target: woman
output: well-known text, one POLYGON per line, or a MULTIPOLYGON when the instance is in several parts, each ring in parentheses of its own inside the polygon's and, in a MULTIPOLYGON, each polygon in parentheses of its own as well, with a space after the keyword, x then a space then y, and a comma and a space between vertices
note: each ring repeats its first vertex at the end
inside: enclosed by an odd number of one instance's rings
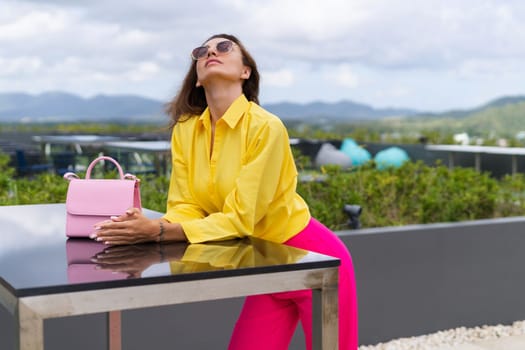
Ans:
MULTIPOLYGON (((339 301, 340 316, 339 349, 357 349, 357 309, 353 267, 350 255, 342 242, 328 229, 310 216, 308 206, 296 192, 297 174, 286 129, 280 120, 258 105, 259 75, 255 61, 236 37, 224 34, 212 36, 201 46, 192 51, 193 62, 176 97, 168 105, 167 111, 172 119, 172 172, 166 213, 161 220, 151 220, 142 215, 138 209, 130 209, 123 215, 97 225, 93 238, 108 244, 129 244, 148 241, 186 241, 194 243, 229 239, 251 235, 260 238, 341 258, 339 301)), ((298 321, 302 322, 308 349, 311 348, 312 321, 311 290, 248 297, 232 335, 229 349, 287 349, 298 321)))

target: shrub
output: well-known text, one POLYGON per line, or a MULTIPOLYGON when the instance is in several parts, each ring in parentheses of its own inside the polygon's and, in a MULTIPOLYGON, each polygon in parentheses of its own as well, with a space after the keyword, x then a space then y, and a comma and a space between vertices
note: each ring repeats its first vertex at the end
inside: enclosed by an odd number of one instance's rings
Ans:
MULTIPOLYGON (((488 173, 480 173, 472 168, 456 168, 451 170, 439 163, 434 166, 428 166, 420 162, 406 162, 402 167, 377 170, 372 162, 358 168, 347 170, 332 166, 323 167, 320 172, 310 174, 311 181, 298 182, 298 191, 309 204, 313 216, 334 230, 347 229, 348 217, 343 211, 344 204, 358 204, 364 209, 360 218, 362 227, 371 227, 469 220, 505 216, 523 215, 525 211, 525 175, 506 176, 500 181, 490 177, 488 173)), ((14 171, 7 165, 9 160, 7 156, 0 154, 0 205, 51 203, 65 203, 68 182, 58 175, 50 174, 42 174, 29 178, 13 178, 14 171)), ((141 176, 141 190, 143 207, 161 212, 165 210, 170 177, 150 175, 141 176)), ((107 178, 116 178, 116 173, 108 172, 102 175, 107 178)))
POLYGON ((12 196, 13 176, 15 172, 14 168, 9 167, 10 157, 6 154, 0 152, 0 205, 5 204, 9 202, 12 196))
POLYGON ((497 217, 503 217, 521 215, 525 212, 525 175, 520 173, 521 174, 508 175, 504 176, 500 182, 500 188, 497 201, 498 203, 495 215, 497 217))
POLYGON ((147 175, 147 176, 141 178, 141 189, 142 207, 161 212, 165 212, 166 210, 167 197, 169 186, 169 182, 170 178, 166 176, 147 175))
POLYGON ((451 170, 440 164, 433 167, 426 166, 421 162, 408 162, 399 168, 390 168, 380 171, 372 164, 349 171, 344 171, 336 167, 329 167, 322 169, 328 176, 325 182, 304 182, 298 184, 298 191, 309 204, 313 215, 333 229, 338 230, 345 228, 348 219, 342 210, 344 204, 359 204, 363 209, 361 221, 363 227, 371 227, 468 220, 493 217, 496 210, 498 183, 486 173, 480 173, 470 168, 458 168, 451 170))
POLYGON ((9 202, 4 204, 18 205, 25 204, 59 203, 65 202, 68 183, 60 176, 49 173, 42 173, 30 178, 19 178, 14 181, 11 187, 11 194, 9 202))

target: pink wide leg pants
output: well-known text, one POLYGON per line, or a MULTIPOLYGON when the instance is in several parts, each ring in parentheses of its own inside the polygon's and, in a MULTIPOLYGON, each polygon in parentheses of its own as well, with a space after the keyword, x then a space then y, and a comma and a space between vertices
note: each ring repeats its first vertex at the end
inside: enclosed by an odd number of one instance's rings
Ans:
MULTIPOLYGON (((312 294, 310 289, 298 291, 252 296, 247 297, 230 341, 229 350, 287 350, 299 320, 301 321, 308 350, 312 349, 312 294)), ((315 219, 311 219, 307 227, 289 240, 285 244, 339 258, 341 262, 339 273, 339 350, 356 350, 358 346, 358 331, 357 298, 353 265, 351 257, 344 243, 331 231, 315 219)))

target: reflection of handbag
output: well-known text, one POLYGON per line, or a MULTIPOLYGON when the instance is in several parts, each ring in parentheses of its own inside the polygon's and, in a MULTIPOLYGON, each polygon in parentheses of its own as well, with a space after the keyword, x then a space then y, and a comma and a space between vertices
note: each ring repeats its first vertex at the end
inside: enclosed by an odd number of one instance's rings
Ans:
POLYGON ((69 283, 77 283, 96 282, 123 279, 129 277, 126 273, 97 269, 97 265, 90 260, 97 255, 95 254, 103 252, 106 247, 104 244, 87 239, 77 238, 67 239, 66 246, 66 250, 68 267, 67 272, 69 283))
POLYGON ((103 156, 97 158, 91 162, 87 169, 85 179, 81 179, 74 173, 65 173, 64 177, 69 183, 66 200, 66 235, 70 237, 88 237, 94 230, 94 225, 98 222, 110 219, 111 216, 119 216, 125 213, 126 210, 132 207, 141 209, 140 187, 139 186, 140 182, 134 175, 128 174, 124 175, 121 167, 117 161, 109 157, 103 156), (96 163, 103 160, 110 161, 115 164, 119 173, 120 179, 90 179, 91 172, 96 163))

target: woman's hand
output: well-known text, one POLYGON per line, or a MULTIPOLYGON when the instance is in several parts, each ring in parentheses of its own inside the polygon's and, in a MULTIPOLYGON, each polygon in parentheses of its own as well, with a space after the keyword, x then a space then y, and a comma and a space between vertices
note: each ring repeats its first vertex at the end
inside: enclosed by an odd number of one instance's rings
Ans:
POLYGON ((89 237, 109 245, 118 245, 133 244, 147 242, 158 241, 160 230, 159 220, 153 220, 146 218, 138 208, 129 208, 124 215, 113 217, 109 220, 103 221, 95 224, 94 231, 89 237))

